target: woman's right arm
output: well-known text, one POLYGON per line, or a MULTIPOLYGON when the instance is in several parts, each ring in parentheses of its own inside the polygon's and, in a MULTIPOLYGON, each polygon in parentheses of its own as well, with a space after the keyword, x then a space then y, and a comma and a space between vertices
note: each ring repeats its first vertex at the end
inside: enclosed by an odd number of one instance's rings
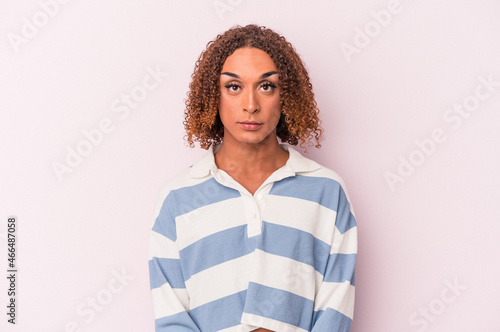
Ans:
POLYGON ((155 323, 155 332, 168 332, 172 331, 187 332, 200 332, 200 330, 191 317, 188 312, 189 304, 189 299, 182 274, 176 235, 175 226, 174 204, 172 195, 165 193, 160 193, 156 206, 154 223, 150 231, 149 240, 149 265, 150 283, 155 323))

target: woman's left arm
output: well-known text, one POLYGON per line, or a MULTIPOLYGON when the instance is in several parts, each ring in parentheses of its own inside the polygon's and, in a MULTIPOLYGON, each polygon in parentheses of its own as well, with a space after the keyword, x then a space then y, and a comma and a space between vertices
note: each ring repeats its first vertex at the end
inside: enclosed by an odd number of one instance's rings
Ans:
POLYGON ((354 283, 354 270, 357 252, 357 226, 353 210, 344 189, 341 185, 339 188, 339 199, 336 213, 335 228, 330 254, 328 258, 323 281, 316 296, 312 332, 349 332, 352 322, 353 317, 355 288, 354 283))

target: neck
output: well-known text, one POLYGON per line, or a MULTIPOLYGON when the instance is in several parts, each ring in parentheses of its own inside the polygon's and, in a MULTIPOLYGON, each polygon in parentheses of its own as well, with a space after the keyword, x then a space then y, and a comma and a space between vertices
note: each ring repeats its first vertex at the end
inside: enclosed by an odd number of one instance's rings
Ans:
POLYGON ((242 173, 261 172, 272 172, 284 165, 288 158, 288 152, 283 149, 279 144, 275 136, 256 144, 248 143, 242 143, 235 140, 228 139, 223 141, 219 149, 215 155, 215 160, 217 167, 225 171, 242 173))

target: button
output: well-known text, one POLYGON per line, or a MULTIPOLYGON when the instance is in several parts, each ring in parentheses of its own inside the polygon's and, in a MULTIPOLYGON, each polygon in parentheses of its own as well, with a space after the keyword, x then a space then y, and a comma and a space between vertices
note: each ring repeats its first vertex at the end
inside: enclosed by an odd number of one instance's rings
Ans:
POLYGON ((253 219, 257 219, 257 214, 254 213, 252 216, 253 219))
POLYGON ((260 200, 262 199, 262 195, 260 194, 256 197, 260 200))

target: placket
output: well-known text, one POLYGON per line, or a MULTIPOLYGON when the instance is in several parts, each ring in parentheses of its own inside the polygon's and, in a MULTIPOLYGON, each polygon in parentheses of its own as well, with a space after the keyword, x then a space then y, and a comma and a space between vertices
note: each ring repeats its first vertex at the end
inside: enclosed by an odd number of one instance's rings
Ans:
POLYGON ((249 238, 261 234, 262 222, 262 217, 267 196, 268 193, 273 183, 269 183, 260 187, 253 195, 245 188, 231 177, 230 175, 223 171, 217 169, 212 172, 212 174, 216 180, 223 185, 239 191, 241 195, 241 200, 243 207, 242 213, 245 219, 247 226, 247 234, 249 238))
POLYGON ((212 176, 222 185, 236 190, 241 194, 240 200, 243 207, 243 215, 245 219, 247 226, 247 232, 249 237, 252 236, 249 234, 254 234, 259 227, 258 225, 261 223, 260 219, 260 215, 259 208, 256 203, 249 191, 236 181, 226 172, 222 170, 218 169, 214 167, 211 171, 212 176))
POLYGON ((253 196, 249 194, 248 199, 245 199, 245 204, 247 219, 247 229, 248 237, 256 236, 261 234, 262 226, 262 217, 265 210, 265 205, 269 191, 273 183, 269 183, 264 186, 262 186, 255 192, 253 196))
POLYGON ((295 174, 293 171, 284 166, 284 167, 274 172, 257 190, 253 196, 249 191, 236 181, 226 172, 218 169, 213 169, 212 174, 216 180, 223 185, 234 189, 240 191, 244 211, 243 212, 246 219, 248 238, 260 235, 262 228, 262 218, 264 213, 268 195, 274 182, 295 174))

